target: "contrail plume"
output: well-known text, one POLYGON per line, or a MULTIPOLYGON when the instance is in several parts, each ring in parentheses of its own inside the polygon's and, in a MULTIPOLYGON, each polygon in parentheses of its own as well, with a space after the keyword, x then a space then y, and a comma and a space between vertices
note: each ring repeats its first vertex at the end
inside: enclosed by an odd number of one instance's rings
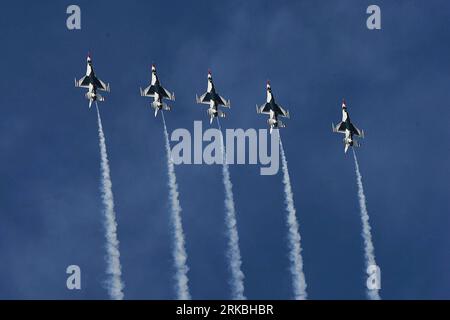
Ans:
POLYGON ((217 121, 221 136, 221 147, 223 162, 222 168, 223 182, 225 190, 225 198, 224 202, 225 206, 225 221, 228 238, 228 245, 227 256, 229 260, 231 275, 230 283, 232 292, 231 296, 233 300, 245 300, 246 298, 244 294, 244 274, 241 269, 242 262, 239 245, 239 237, 237 228, 236 213, 233 193, 231 179, 228 165, 226 162, 226 154, 221 126, 218 117, 217 121))
MULTIPOLYGON (((374 247, 372 240, 371 229, 369 221, 369 217, 366 205, 366 200, 363 187, 362 181, 362 177, 360 173, 358 161, 356 155, 356 153, 353 148, 353 153, 354 159, 358 190, 358 194, 362 224, 362 235, 364 242, 365 260, 366 270, 370 266, 376 266, 374 247)), ((366 293, 369 299, 374 300, 380 300, 379 289, 367 289, 366 293)))
POLYGON ((281 152, 283 179, 285 199, 287 214, 288 237, 290 253, 289 252, 289 257, 291 264, 290 269, 292 277, 294 296, 295 300, 303 300, 307 299, 306 287, 307 287, 303 270, 303 259, 301 253, 302 250, 301 245, 301 241, 294 203, 293 194, 288 169, 288 165, 280 135, 279 141, 281 152))
POLYGON ((165 143, 167 158, 169 195, 169 199, 171 208, 171 214, 170 218, 173 230, 172 230, 174 238, 173 241, 173 257, 176 271, 175 275, 176 285, 177 299, 182 300, 190 300, 191 298, 188 285, 189 280, 187 274, 189 270, 187 263, 187 255, 185 247, 185 241, 181 216, 181 208, 179 200, 178 185, 176 180, 176 176, 172 159, 168 134, 163 111, 161 111, 164 129, 165 143))
POLYGON ((104 210, 104 221, 106 241, 106 246, 107 254, 106 258, 107 264, 107 270, 106 272, 109 278, 107 283, 108 287, 108 291, 111 299, 118 300, 122 300, 124 296, 123 291, 124 286, 121 277, 121 269, 119 245, 117 234, 117 226, 114 208, 114 200, 112 190, 112 184, 106 146, 105 137, 103 131, 100 113, 96 102, 97 115, 98 117, 98 125, 99 143, 101 159, 101 191, 104 210))

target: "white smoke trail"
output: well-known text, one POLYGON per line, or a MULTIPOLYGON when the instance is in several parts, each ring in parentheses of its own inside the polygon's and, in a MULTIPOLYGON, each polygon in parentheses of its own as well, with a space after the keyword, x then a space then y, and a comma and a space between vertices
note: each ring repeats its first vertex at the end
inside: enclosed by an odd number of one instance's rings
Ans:
POLYGON ((229 259, 231 275, 230 283, 232 292, 231 296, 233 300, 245 300, 244 291, 244 274, 241 269, 242 262, 239 245, 239 237, 237 227, 236 214, 231 179, 228 165, 226 162, 226 155, 223 136, 219 118, 217 118, 217 121, 221 136, 221 148, 223 163, 222 167, 223 181, 225 192, 225 221, 228 237, 228 247, 227 256, 229 259))
POLYGON ((173 260, 174 258, 176 272, 175 277, 176 283, 177 299, 182 300, 190 300, 191 298, 188 285, 189 280, 187 274, 189 269, 186 263, 187 259, 187 255, 185 247, 185 242, 181 216, 181 208, 178 197, 178 188, 174 166, 171 156, 171 152, 168 134, 163 111, 161 111, 164 128, 165 144, 167 156, 167 160, 169 183, 169 198, 171 206, 171 224, 172 222, 174 240, 173 247, 173 260))
MULTIPOLYGON (((363 187, 362 181, 362 177, 359 170, 359 165, 357 160, 356 153, 353 148, 353 154, 354 158, 356 175, 357 179, 358 193, 361 217, 363 229, 362 230, 362 236, 364 240, 365 259, 366 269, 372 265, 376 265, 375 257, 374 248, 372 241, 371 229, 369 221, 369 217, 366 205, 366 200, 363 187)), ((374 300, 380 300, 379 289, 367 289, 367 295, 369 299, 374 300)))
POLYGON ((96 102, 97 115, 98 117, 98 125, 99 143, 101 158, 101 172, 102 176, 101 181, 101 187, 102 199, 104 207, 104 221, 106 234, 107 264, 107 275, 109 276, 108 285, 108 289, 111 299, 118 300, 122 300, 124 296, 123 291, 124 286, 121 277, 121 266, 120 259, 119 242, 117 236, 117 226, 114 208, 114 200, 112 190, 112 185, 105 140, 99 109, 96 102))
POLYGON ((288 166, 280 135, 279 141, 281 152, 283 179, 285 197, 285 201, 287 213, 288 237, 290 252, 289 257, 291 264, 290 270, 292 275, 294 298, 297 300, 305 300, 307 297, 306 287, 307 287, 303 270, 303 261, 301 253, 301 236, 300 236, 298 224, 296 216, 296 210, 294 205, 293 194, 288 170, 288 166))

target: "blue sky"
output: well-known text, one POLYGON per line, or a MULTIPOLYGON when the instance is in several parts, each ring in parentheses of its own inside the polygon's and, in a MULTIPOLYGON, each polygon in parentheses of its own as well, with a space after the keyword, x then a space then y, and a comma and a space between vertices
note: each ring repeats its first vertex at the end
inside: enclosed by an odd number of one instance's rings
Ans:
MULTIPOLYGON (((345 96, 353 122, 367 133, 361 148, 357 150, 367 198, 376 256, 382 272, 382 297, 386 299, 450 299, 449 181, 450 53, 449 35, 450 5, 447 1, 341 1, 204 1, 77 1, 82 13, 82 31, 68 31, 66 25, 68 1, 1 2, 0 36, 3 44, 0 54, 0 108, 0 299, 106 299, 104 237, 99 186, 99 151, 95 110, 89 110, 82 91, 73 87, 73 78, 84 75, 86 52, 91 51, 98 76, 111 84, 111 92, 100 106, 111 168, 126 299, 171 299, 175 298, 167 197, 168 190, 161 118, 154 118, 147 99, 139 97, 139 87, 149 83, 151 62, 156 62, 163 85, 177 95, 172 112, 166 114, 168 129, 193 128, 193 120, 203 120, 204 127, 209 126, 204 106, 195 105, 195 95, 206 90, 206 69, 212 68, 217 90, 232 101, 232 108, 221 125, 225 128, 266 128, 265 118, 255 114, 255 104, 265 101, 265 81, 270 78, 276 99, 291 111, 291 118, 281 133, 287 155, 302 238, 304 268, 310 299, 365 299, 363 247, 353 160, 351 154, 343 155, 342 137, 332 134, 330 126, 341 118, 340 101, 345 96), (65 268, 72 263, 82 267, 82 291, 67 291, 65 268), (382 14, 382 30, 370 32, 366 27, 366 7, 378 3, 382 14)), ((281 176, 259 176, 259 166, 230 166, 236 205, 246 296, 253 299, 288 299, 292 297, 281 176)), ((187 249, 191 292, 194 299, 229 299, 221 170, 220 166, 182 165, 176 167, 187 249)))

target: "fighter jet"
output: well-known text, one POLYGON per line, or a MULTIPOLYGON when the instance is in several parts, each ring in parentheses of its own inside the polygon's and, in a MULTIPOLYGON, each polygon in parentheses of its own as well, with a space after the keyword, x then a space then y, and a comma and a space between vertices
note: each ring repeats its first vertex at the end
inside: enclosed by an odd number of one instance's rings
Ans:
POLYGON ((105 83, 101 80, 97 78, 94 71, 92 61, 90 54, 88 54, 87 59, 87 66, 86 75, 79 80, 75 79, 75 87, 88 88, 88 92, 84 95, 89 101, 89 109, 91 106, 93 101, 104 101, 104 97, 97 93, 97 90, 103 91, 110 92, 110 85, 105 83))
POLYGON ((171 110, 170 106, 163 102, 163 99, 167 99, 171 101, 175 101, 175 94, 170 92, 164 88, 162 86, 158 78, 156 70, 156 67, 153 63, 151 68, 152 72, 151 84, 145 89, 140 88, 140 92, 141 96, 148 97, 153 97, 154 101, 151 104, 151 106, 155 111, 154 115, 156 116, 159 110, 171 110))
POLYGON ((350 118, 348 114, 346 104, 344 99, 342 105, 342 121, 337 125, 332 124, 332 128, 333 132, 343 133, 345 136, 343 140, 345 147, 344 152, 347 153, 349 146, 356 147, 360 147, 360 143, 352 137, 355 135, 361 138, 364 138, 364 131, 357 128, 351 123, 350 118))
POLYGON ((225 113, 218 109, 219 106, 223 106, 228 108, 232 107, 231 106, 230 100, 227 100, 219 95, 216 91, 213 83, 211 71, 208 69, 208 81, 207 92, 202 95, 199 98, 196 94, 196 102, 200 104, 208 104, 209 106, 207 113, 210 117, 210 125, 215 117, 225 117, 225 113))
POLYGON ((284 123, 280 120, 278 120, 278 116, 290 118, 289 111, 285 110, 279 105, 275 101, 269 81, 267 81, 266 92, 267 90, 267 96, 266 103, 260 106, 256 105, 256 112, 259 114, 268 114, 269 118, 267 122, 270 128, 270 134, 274 128, 283 128, 285 127, 284 123))

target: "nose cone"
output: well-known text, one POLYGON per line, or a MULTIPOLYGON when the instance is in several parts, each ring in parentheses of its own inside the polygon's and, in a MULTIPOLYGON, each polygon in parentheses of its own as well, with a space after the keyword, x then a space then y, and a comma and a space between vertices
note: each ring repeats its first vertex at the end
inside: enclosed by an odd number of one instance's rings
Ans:
POLYGON ((208 69, 208 79, 212 79, 212 74, 211 69, 208 69))
POLYGON ((153 73, 156 73, 156 68, 155 64, 152 64, 151 69, 153 73))
POLYGON ((92 61, 90 53, 88 52, 87 58, 87 62, 91 62, 92 61))
POLYGON ((345 109, 346 109, 346 102, 344 98, 342 101, 342 108, 345 109))
POLYGON ((266 86, 267 90, 270 90, 271 88, 270 82, 268 79, 267 82, 266 86))

